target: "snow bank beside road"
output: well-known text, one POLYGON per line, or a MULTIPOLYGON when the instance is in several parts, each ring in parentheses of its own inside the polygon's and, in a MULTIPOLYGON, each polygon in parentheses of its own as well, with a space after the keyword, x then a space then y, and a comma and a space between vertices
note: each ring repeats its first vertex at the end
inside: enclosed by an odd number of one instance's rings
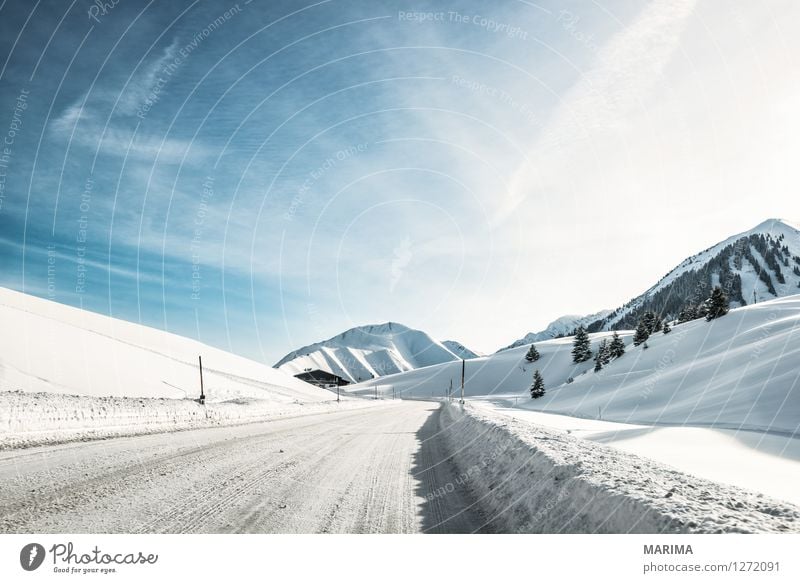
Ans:
MULTIPOLYGON (((492 409, 497 413, 585 439, 657 461, 678 470, 706 479, 756 491, 800 506, 800 434, 796 437, 770 433, 701 427, 665 426, 649 426, 580 418, 509 407, 499 406, 492 409)), ((489 407, 488 403, 475 403, 476 407, 489 407)))
POLYGON ((446 404, 441 416, 442 429, 466 482, 489 511, 493 521, 500 521, 510 531, 540 533, 641 533, 796 532, 800 531, 800 508, 731 486, 726 486, 687 475, 652 461, 502 415, 467 403, 463 408, 446 404))
POLYGON ((234 401, 201 405, 191 400, 110 397, 94 397, 45 393, 14 392, 0 392, 0 449, 6 449, 85 440, 138 435, 225 425, 233 425, 307 414, 331 412, 377 405, 374 401, 345 399, 340 403, 333 401, 306 403, 301 402, 287 403, 242 399, 234 401))

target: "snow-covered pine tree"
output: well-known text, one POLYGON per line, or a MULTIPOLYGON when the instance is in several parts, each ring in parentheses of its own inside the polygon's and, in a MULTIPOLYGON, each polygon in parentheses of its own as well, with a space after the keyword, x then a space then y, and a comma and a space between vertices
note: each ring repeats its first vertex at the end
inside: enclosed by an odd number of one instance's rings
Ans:
POLYGON ((572 354, 573 358, 573 362, 577 364, 589 360, 592 356, 589 337, 585 328, 582 325, 577 328, 574 337, 572 354))
POLYGON ((671 332, 671 327, 668 321, 664 320, 662 328, 663 334, 667 334, 671 332))
POLYGON ((595 363, 594 371, 599 372, 610 360, 608 345, 607 340, 603 338, 598 346, 597 352, 594 359, 595 363))
POLYGON ((708 321, 722 316, 728 313, 729 309, 729 304, 727 296, 719 286, 716 286, 712 292, 710 297, 706 302, 707 308, 707 312, 705 316, 708 321))
POLYGON ((654 332, 656 328, 656 322, 658 321, 655 314, 651 311, 646 311, 641 318, 641 322, 643 322, 645 326, 648 336, 654 332))
POLYGON ((545 395, 545 389, 544 382, 543 378, 538 369, 535 369, 533 376, 533 382, 530 388, 531 398, 536 399, 541 397, 545 395))
POLYGON ((529 349, 525 356, 526 362, 533 362, 537 361, 540 357, 539 353, 534 344, 531 344, 529 349))
POLYGON ((646 341, 649 337, 650 333, 648 329, 647 325, 644 319, 640 319, 634 334, 633 341, 634 346, 638 346, 646 341))
POLYGON ((624 342, 618 335, 617 331, 614 331, 611 341, 609 345, 609 354, 610 358, 618 358, 625 354, 625 347, 624 342))
POLYGON ((604 338, 600 343, 599 352, 602 356, 601 361, 604 366, 610 362, 612 358, 610 350, 610 344, 607 339, 604 338))

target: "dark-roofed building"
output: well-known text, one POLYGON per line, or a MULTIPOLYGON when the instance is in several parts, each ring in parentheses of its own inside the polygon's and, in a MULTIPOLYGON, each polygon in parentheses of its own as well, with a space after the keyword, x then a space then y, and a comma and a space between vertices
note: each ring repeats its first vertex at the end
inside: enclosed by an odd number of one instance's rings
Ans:
POLYGON ((344 386, 350 384, 349 381, 339 376, 324 370, 316 369, 314 370, 308 370, 294 376, 299 379, 314 385, 324 388, 330 388, 338 386, 344 386))

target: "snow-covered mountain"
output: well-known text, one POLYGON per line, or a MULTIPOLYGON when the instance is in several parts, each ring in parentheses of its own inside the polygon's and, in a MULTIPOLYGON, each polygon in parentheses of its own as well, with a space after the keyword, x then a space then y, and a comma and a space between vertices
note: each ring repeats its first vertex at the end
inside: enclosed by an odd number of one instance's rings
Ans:
POLYGON ((478 355, 458 343, 448 340, 449 345, 435 340, 425 333, 393 322, 355 327, 329 339, 303 347, 288 354, 273 366, 292 375, 301 373, 306 369, 318 369, 328 371, 352 382, 359 382, 373 378, 465 358, 473 358, 478 355))
POLYGON ((497 351, 499 352, 521 346, 571 335, 576 328, 581 325, 587 326, 611 314, 613 310, 606 310, 586 316, 572 315, 563 316, 550 323, 545 329, 539 332, 532 332, 527 334, 522 338, 505 347, 497 351))
POLYGON ((209 402, 249 399, 279 403, 315 402, 330 399, 330 393, 301 381, 271 367, 171 333, 80 309, 0 287, 0 387, 0 391, 16 391, 102 397, 196 398, 199 393, 198 355, 203 357, 205 393, 209 402))
POLYGON ((569 334, 579 325, 584 325, 590 331, 633 329, 642 313, 652 311, 664 318, 676 318, 683 307, 700 303, 708 297, 713 287, 719 285, 726 291, 733 307, 756 303, 800 293, 800 228, 787 221, 779 219, 768 219, 750 230, 730 237, 719 243, 684 260, 669 272, 651 288, 615 310, 607 310, 587 316, 565 316, 556 320, 541 332, 530 333, 502 350, 569 334))
POLYGON ((689 304, 698 304, 707 298, 714 286, 720 285, 729 296, 732 306, 742 306, 800 293, 800 228, 782 219, 768 219, 750 230, 733 236, 681 262, 652 287, 613 312, 589 325, 590 330, 634 328, 642 312, 650 310, 668 319, 676 317, 682 308, 689 304))

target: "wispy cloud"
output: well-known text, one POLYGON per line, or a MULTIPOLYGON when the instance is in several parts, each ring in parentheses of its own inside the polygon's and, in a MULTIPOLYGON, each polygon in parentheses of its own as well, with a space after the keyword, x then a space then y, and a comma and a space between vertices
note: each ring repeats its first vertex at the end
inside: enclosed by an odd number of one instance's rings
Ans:
POLYGON ((190 159, 187 154, 192 153, 192 159, 205 158, 209 153, 208 149, 198 142, 171 137, 167 138, 151 132, 145 133, 136 115, 151 96, 156 86, 164 75, 165 67, 174 60, 179 42, 176 38, 171 44, 163 49, 160 55, 125 80, 122 89, 109 82, 96 84, 75 102, 66 107, 60 115, 51 121, 50 128, 55 135, 69 140, 71 144, 99 150, 103 154, 121 157, 126 155, 137 159, 156 160, 166 163, 176 163, 190 159))
POLYGON ((171 44, 163 49, 161 55, 129 79, 124 92, 119 95, 119 100, 116 107, 116 111, 128 115, 135 115, 156 86, 160 76, 164 75, 166 66, 175 60, 179 44, 176 37, 171 44))
POLYGON ((664 70, 678 48, 687 19, 693 12, 697 0, 662 0, 648 5, 632 23, 611 38, 599 51, 594 65, 564 97, 511 179, 508 195, 504 203, 499 206, 495 222, 503 220, 539 185, 546 185, 553 172, 563 177, 563 165, 569 163, 571 151, 590 144, 598 133, 613 131, 637 108, 642 107, 643 101, 661 78, 664 70))

